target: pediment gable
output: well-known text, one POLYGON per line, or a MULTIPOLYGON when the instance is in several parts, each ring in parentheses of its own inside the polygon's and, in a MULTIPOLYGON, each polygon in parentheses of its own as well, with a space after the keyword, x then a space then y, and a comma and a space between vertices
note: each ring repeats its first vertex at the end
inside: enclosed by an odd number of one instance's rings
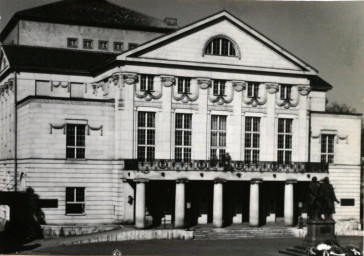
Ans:
POLYGON ((282 70, 311 73, 316 75, 317 71, 313 68, 254 30, 227 12, 224 11, 198 22, 183 28, 175 32, 161 37, 122 54, 118 56, 119 60, 137 59, 150 60, 161 60, 169 62, 173 62, 198 63, 202 65, 212 65, 216 64, 221 65, 238 66, 255 69, 260 68, 272 70, 282 70), (219 36, 230 40, 235 46, 237 51, 235 56, 226 56, 206 54, 206 48, 207 44, 211 39, 219 36))
POLYGON ((2 47, 0 50, 0 74, 1 74, 8 68, 10 64, 8 59, 2 47))

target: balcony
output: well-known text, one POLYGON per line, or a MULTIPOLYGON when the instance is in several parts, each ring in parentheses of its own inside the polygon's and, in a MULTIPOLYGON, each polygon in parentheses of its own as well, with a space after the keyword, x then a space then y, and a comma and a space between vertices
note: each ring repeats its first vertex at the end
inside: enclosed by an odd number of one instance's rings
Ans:
POLYGON ((316 163, 298 162, 288 163, 266 162, 248 163, 241 161, 231 161, 223 163, 224 162, 213 160, 193 160, 190 162, 180 162, 169 159, 158 159, 151 161, 139 161, 135 159, 125 160, 125 170, 141 171, 146 173, 150 171, 195 171, 230 172, 259 172, 282 173, 328 173, 328 164, 322 163, 316 163))

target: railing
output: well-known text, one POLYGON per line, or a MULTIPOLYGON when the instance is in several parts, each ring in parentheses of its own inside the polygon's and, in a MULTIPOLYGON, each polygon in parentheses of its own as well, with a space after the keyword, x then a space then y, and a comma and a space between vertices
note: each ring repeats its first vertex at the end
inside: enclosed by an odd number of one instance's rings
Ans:
POLYGON ((328 164, 324 163, 293 162, 293 163, 263 162, 249 163, 242 161, 236 161, 222 162, 214 160, 193 160, 189 162, 180 162, 168 159, 158 159, 151 161, 141 161, 134 159, 125 160, 125 170, 134 170, 146 172, 153 171, 209 171, 242 172, 274 172, 297 173, 328 173, 328 164))

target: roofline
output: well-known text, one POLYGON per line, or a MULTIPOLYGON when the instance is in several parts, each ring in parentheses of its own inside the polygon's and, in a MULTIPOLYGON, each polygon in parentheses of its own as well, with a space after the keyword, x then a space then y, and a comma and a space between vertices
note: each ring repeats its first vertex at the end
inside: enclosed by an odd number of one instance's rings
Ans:
POLYGON ((132 50, 120 54, 117 58, 121 58, 126 57, 136 53, 140 51, 146 50, 147 48, 162 42, 162 41, 170 39, 181 34, 186 33, 191 30, 199 27, 210 22, 219 18, 225 17, 229 19, 237 25, 241 27, 252 36, 257 38, 275 51, 289 59, 297 65, 314 73, 318 74, 318 70, 314 68, 285 49, 271 40, 258 31, 242 21, 227 11, 223 10, 216 13, 187 25, 173 32, 154 39, 145 43, 140 45, 132 50))
POLYGON ((96 27, 107 28, 118 29, 133 30, 151 32, 169 33, 178 29, 178 27, 164 28, 153 27, 135 26, 121 25, 103 24, 99 24, 85 21, 84 23, 75 22, 69 21, 65 21, 61 19, 52 19, 37 17, 32 17, 19 15, 19 11, 12 16, 12 17, 2 31, 0 35, 0 41, 3 42, 4 40, 18 23, 20 20, 40 22, 57 24, 72 25, 84 26, 91 27, 96 27))
POLYGON ((345 113, 331 112, 313 111, 309 110, 310 113, 315 114, 322 114, 337 115, 344 115, 353 116, 357 116, 359 117, 364 115, 361 113, 345 113))

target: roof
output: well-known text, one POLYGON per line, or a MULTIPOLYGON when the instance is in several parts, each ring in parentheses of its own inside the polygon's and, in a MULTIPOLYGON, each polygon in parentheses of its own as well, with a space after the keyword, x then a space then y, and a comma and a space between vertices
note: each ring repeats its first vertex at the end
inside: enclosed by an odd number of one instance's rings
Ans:
POLYGON ((18 12, 14 14, 10 21, 1 33, 1 40, 3 41, 20 19, 21 20, 25 20, 45 22, 78 25, 124 29, 129 29, 147 31, 168 32, 177 28, 176 26, 168 26, 161 20, 111 3, 105 0, 64 0, 57 2, 48 4, 18 12))
POLYGON ((91 75, 94 68, 100 64, 116 58, 117 53, 112 53, 77 50, 69 49, 53 48, 17 45, 12 44, 2 46, 11 68, 19 70, 33 70, 50 71, 60 73, 69 73, 91 75))
POLYGON ((205 26, 214 22, 217 20, 225 19, 231 22, 258 40, 263 44, 280 55, 289 60, 296 65, 302 68, 303 70, 312 75, 315 75, 319 72, 314 68, 282 47, 277 44, 236 17, 227 11, 223 10, 210 16, 197 21, 191 24, 185 26, 171 33, 164 35, 140 45, 132 50, 123 53, 117 58, 120 60, 125 60, 129 57, 137 57, 146 52, 151 51, 156 48, 179 38, 184 35, 205 27, 205 26))

